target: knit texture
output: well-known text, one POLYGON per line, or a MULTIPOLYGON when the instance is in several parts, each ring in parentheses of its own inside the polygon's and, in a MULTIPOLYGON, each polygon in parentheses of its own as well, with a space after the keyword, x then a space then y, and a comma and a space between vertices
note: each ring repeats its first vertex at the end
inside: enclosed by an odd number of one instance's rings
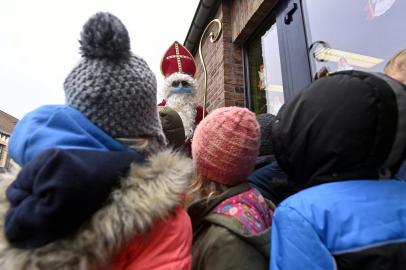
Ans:
POLYGON ((272 155, 273 153, 272 140, 271 136, 272 130, 272 123, 274 120, 275 116, 271 114, 266 113, 264 114, 260 114, 256 116, 256 118, 260 126, 261 135, 260 146, 260 151, 259 155, 261 156, 268 155, 272 155))
POLYGON ((247 180, 247 177, 254 167, 256 159, 259 151, 260 128, 254 114, 247 109, 238 107, 226 107, 215 110, 210 114, 197 126, 192 143, 192 154, 196 169, 199 173, 213 181, 229 186, 236 185, 247 180))
POLYGON ((80 39, 82 59, 65 80, 64 87, 67 104, 71 105, 82 113, 101 129, 114 138, 128 138, 151 137, 153 142, 158 145, 165 145, 165 138, 160 123, 156 103, 156 78, 144 60, 132 54, 130 50, 130 40, 126 28, 118 18, 108 13, 97 13, 89 19, 83 28, 80 39))

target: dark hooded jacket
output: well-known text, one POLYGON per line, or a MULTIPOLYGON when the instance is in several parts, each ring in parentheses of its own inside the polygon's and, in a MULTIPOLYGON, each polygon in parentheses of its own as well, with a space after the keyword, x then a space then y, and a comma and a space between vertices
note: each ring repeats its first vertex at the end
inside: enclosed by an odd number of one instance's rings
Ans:
POLYGON ((305 89, 281 109, 273 126, 273 143, 279 165, 289 176, 290 180, 308 188, 290 197, 280 204, 274 215, 272 227, 271 269, 403 269, 406 264, 406 205, 404 201, 406 196, 406 182, 392 180, 378 180, 380 173, 396 172, 405 155, 406 137, 406 90, 403 85, 381 74, 372 74, 356 71, 345 71, 318 80, 305 89))

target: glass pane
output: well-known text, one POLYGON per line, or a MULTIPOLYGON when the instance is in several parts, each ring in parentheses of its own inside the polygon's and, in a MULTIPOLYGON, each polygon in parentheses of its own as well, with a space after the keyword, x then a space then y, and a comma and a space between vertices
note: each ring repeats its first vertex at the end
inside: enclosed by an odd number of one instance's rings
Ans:
POLYGON ((262 48, 262 52, 264 63, 264 68, 263 72, 264 76, 264 87, 266 95, 267 108, 267 112, 272 114, 276 114, 284 103, 283 88, 281 66, 280 59, 278 37, 277 28, 275 23, 261 38, 262 48))
POLYGON ((406 47, 405 23, 404 14, 406 10, 406 1, 394 0, 312 0, 304 0, 303 4, 308 42, 311 46, 310 56, 314 75, 325 67, 331 72, 336 71, 353 69, 378 72, 382 72, 387 61, 396 53, 406 47))
POLYGON ((277 28, 274 20, 263 27, 263 30, 255 37, 251 40, 248 46, 249 66, 250 90, 252 110, 257 114, 266 113, 276 114, 284 102, 282 78, 278 39, 277 28))

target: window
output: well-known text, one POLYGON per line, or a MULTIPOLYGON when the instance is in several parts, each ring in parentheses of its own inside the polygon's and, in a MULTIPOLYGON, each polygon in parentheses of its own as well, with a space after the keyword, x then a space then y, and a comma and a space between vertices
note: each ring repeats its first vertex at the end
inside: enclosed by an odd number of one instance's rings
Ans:
POLYGON ((274 19, 270 19, 251 39, 247 44, 246 49, 248 56, 248 68, 246 78, 248 75, 249 87, 249 94, 251 108, 256 114, 267 113, 276 114, 284 102, 284 98, 282 78, 277 27, 274 19))
POLYGON ((404 12, 406 8, 406 1, 394 0, 337 0, 333 1, 317 0, 303 0, 303 5, 307 39, 310 50, 309 54, 313 78, 321 69, 328 69, 330 72, 353 69, 376 72, 382 72, 385 64, 394 54, 406 47, 406 39, 404 23, 404 12))
POLYGON ((406 9, 406 1, 394 0, 285 0, 279 2, 262 24, 247 42, 244 47, 244 59, 246 99, 250 109, 257 113, 276 113, 282 103, 292 98, 322 73, 353 69, 371 72, 382 72, 388 60, 398 52, 406 48, 406 36, 404 32, 403 14, 406 9))

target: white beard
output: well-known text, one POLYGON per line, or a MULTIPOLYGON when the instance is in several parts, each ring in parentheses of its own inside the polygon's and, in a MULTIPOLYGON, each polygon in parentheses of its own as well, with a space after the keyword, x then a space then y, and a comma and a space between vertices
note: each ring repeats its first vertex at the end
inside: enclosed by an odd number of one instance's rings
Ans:
POLYGON ((184 127, 185 131, 185 135, 187 139, 192 138, 195 127, 196 105, 193 95, 189 94, 173 94, 168 97, 166 101, 166 105, 176 111, 180 116, 182 120, 184 127))

